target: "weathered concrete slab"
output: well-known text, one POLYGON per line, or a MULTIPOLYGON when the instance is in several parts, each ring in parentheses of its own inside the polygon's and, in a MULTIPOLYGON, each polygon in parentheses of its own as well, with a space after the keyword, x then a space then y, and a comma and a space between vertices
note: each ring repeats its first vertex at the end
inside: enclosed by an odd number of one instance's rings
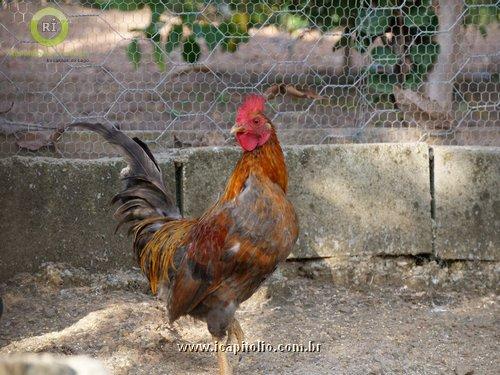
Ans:
POLYGON ((0 374, 7 375, 31 375, 35 374, 40 375, 106 375, 109 373, 101 362, 95 359, 85 356, 65 356, 46 353, 41 354, 25 353, 5 355, 0 356, 0 374))
POLYGON ((364 253, 379 254, 414 254, 431 252, 431 232, 429 204, 430 200, 428 160, 428 147, 424 144, 370 144, 368 145, 351 145, 328 147, 290 148, 287 153, 287 161, 290 167, 290 197, 294 202, 302 224, 301 234, 296 252, 297 256, 320 255, 345 256, 364 253))
POLYGON ((499 260, 500 250, 500 148, 484 147, 433 146, 436 223, 436 236, 435 249, 438 256, 448 259, 499 260))
MULTIPOLYGON (((0 160, 0 232, 2 237, 0 243, 0 280, 4 280, 21 271, 35 271, 41 263, 48 261, 67 262, 75 266, 81 266, 94 271, 133 265, 134 259, 131 250, 131 238, 127 239, 122 230, 114 236, 115 221, 112 217, 114 210, 109 204, 111 198, 122 188, 118 173, 126 164, 118 158, 87 161, 38 158, 14 157, 0 160)), ((174 189, 174 166, 170 160, 165 158, 161 161, 166 180, 174 189)))
POLYGON ((199 216, 212 204, 219 198, 219 194, 223 193, 226 182, 235 166, 241 155, 241 151, 234 147, 218 147, 213 149, 205 148, 197 148, 180 151, 176 160, 182 164, 182 192, 181 197, 184 216, 189 217, 195 217, 199 216))
MULTIPOLYGON (((427 144, 391 144, 300 146, 284 147, 290 174, 289 196, 297 209, 301 225, 301 236, 292 257, 328 256, 346 259, 350 256, 381 254, 397 255, 430 253, 432 249, 430 207, 430 182, 427 144)), ((118 158, 87 160, 16 157, 0 160, 0 275, 2 281, 20 271, 36 271, 41 263, 48 261, 65 262, 92 270, 106 270, 134 265, 130 240, 122 233, 113 235, 115 225, 109 200, 120 189, 119 172, 125 163, 118 158)), ((500 172, 500 148, 435 147, 434 171, 437 232, 435 247, 437 256, 449 259, 498 260, 500 224, 500 192, 498 188, 500 172)), ((198 216, 217 199, 240 155, 239 149, 231 148, 178 150, 158 157, 171 191, 176 189, 175 165, 182 165, 181 196, 185 216, 198 216)))
MULTIPOLYGON (((384 144, 317 146, 292 146, 284 148, 290 175, 290 186, 289 195, 298 212, 301 228, 300 240, 293 253, 293 257, 336 256, 345 256, 364 253, 379 254, 414 254, 431 252, 430 189, 428 150, 426 144, 384 144)), ((220 148, 215 150, 197 149, 183 152, 183 191, 184 213, 188 216, 196 216, 202 213, 221 193, 229 175, 241 153, 233 148, 220 148)))

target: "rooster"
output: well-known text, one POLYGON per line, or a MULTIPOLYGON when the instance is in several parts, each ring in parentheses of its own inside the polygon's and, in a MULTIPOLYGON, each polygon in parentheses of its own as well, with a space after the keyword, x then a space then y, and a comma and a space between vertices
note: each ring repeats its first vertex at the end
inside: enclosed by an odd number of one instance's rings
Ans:
MULTIPOLYGON (((120 226, 127 223, 134 237, 133 247, 141 268, 148 279, 152 292, 166 302, 169 320, 173 322, 185 314, 204 321, 216 345, 226 339, 236 339, 241 346, 244 333, 234 315, 238 306, 253 295, 263 282, 290 253, 298 237, 298 221, 294 208, 286 196, 288 177, 284 157, 274 126, 264 114, 265 97, 253 95, 246 98, 237 111, 236 123, 231 130, 243 152, 220 198, 199 218, 182 218, 171 194, 164 185, 158 164, 148 147, 137 138, 132 139, 110 125, 81 123, 73 124, 99 133, 108 141, 121 149, 128 165, 121 173, 126 188, 114 197, 113 202, 120 204, 115 214, 120 226)), ((220 375, 232 374, 232 368, 224 351, 217 350, 220 375)))

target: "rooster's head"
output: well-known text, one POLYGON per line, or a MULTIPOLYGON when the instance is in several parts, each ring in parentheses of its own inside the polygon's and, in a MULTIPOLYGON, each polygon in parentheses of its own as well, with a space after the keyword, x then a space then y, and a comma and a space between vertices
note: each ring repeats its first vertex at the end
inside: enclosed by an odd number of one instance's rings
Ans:
POLYGON ((265 144, 269 139, 274 130, 272 125, 263 113, 265 105, 265 97, 258 95, 251 95, 246 98, 237 111, 236 119, 236 123, 231 130, 231 133, 235 135, 238 142, 245 151, 251 151, 265 144))

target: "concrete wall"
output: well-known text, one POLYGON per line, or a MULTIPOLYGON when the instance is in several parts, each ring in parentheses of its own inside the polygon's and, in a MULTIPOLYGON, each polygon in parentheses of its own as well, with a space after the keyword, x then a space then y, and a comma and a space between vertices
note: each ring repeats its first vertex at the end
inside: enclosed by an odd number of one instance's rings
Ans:
POLYGON ((437 255, 446 259, 498 260, 500 249, 500 148, 492 148, 440 146, 434 148, 434 169, 436 236, 435 246, 437 255))
MULTIPOLYGON (((289 195, 298 213, 301 229, 298 244, 292 254, 297 257, 344 255, 365 253, 382 254, 410 254, 427 253, 431 251, 431 233, 428 147, 424 144, 397 144, 327 146, 291 146, 284 149, 290 176, 289 195)), ((197 149, 184 154, 183 189, 184 213, 189 216, 200 215, 223 189, 228 173, 239 158, 239 151, 235 149, 221 149, 214 151, 207 149, 197 149)))
MULTIPOLYGON (((68 160, 45 158, 12 157, 0 160, 0 232, 2 237, 0 243, 0 280, 5 279, 20 271, 35 271, 41 263, 48 261, 67 262, 73 265, 98 270, 120 267, 129 267, 134 264, 131 249, 131 244, 122 231, 114 235, 115 223, 112 216, 114 211, 109 203, 114 194, 120 189, 119 172, 126 164, 120 159, 104 159, 89 161, 68 160)), ((166 181, 173 185, 175 180, 173 162, 163 164, 166 181)))
MULTIPOLYGON (((433 147, 434 163, 430 163, 429 148, 425 143, 385 144, 285 147, 290 176, 289 195, 297 210, 301 226, 300 239, 291 257, 309 257, 328 256, 336 258, 356 255, 400 255, 435 254, 446 259, 498 260, 500 224, 499 203, 500 152, 498 148, 433 147), (433 241, 431 199, 434 190, 436 237, 433 241)), ((12 157, 0 160, 0 234, 0 281, 20 271, 35 271, 44 261, 58 261, 97 270, 132 266, 134 260, 131 254, 131 241, 122 233, 113 235, 115 225, 109 201, 120 188, 119 173, 124 164, 120 159, 70 160, 43 158, 12 157)), ((233 148, 179 150, 158 156, 166 180, 172 190, 178 188, 185 216, 198 215, 216 199, 239 156, 239 151, 233 148)))

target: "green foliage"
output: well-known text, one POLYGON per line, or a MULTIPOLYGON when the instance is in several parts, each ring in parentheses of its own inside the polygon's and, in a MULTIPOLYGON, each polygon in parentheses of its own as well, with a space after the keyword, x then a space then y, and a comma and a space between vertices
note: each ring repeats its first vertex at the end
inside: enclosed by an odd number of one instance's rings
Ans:
POLYGON ((496 5, 494 0, 465 0, 466 7, 466 12, 464 17, 464 21, 465 25, 472 25, 477 26, 483 37, 487 35, 487 26, 492 23, 499 22, 500 20, 500 7, 497 2, 496 5))
POLYGON ((309 20, 304 17, 297 14, 295 14, 285 13, 281 15, 280 20, 280 24, 289 32, 293 32, 297 30, 307 28, 309 25, 309 20))
POLYGON ((154 42, 153 43, 153 59, 154 61, 157 65, 160 70, 160 71, 164 71, 166 66, 165 63, 165 56, 163 51, 161 47, 158 43, 154 42))
POLYGON ((250 19, 268 19, 267 23, 273 23, 291 32, 301 28, 318 28, 324 32, 339 28, 343 30, 343 35, 333 48, 334 51, 343 48, 349 49, 353 48, 362 53, 370 52, 373 61, 366 73, 366 81, 373 98, 380 99, 392 94, 395 84, 416 89, 423 81, 435 62, 439 53, 439 47, 432 38, 438 29, 438 18, 431 0, 301 0, 297 1, 267 1, 268 7, 259 9, 264 14, 252 15, 250 19), (276 10, 280 10, 279 17, 275 17, 276 10), (377 47, 371 46, 377 40, 377 47))
MULTIPOLYGON (((160 70, 164 70, 166 66, 166 57, 176 49, 180 47, 182 57, 186 62, 195 63, 199 60, 201 53, 200 40, 204 40, 209 50, 213 52, 218 46, 224 51, 235 52, 240 42, 247 42, 249 38, 248 29, 254 24, 265 20, 258 17, 265 17, 262 11, 265 6, 256 2, 247 8, 256 10, 256 13, 248 13, 244 10, 238 11, 240 3, 230 3, 230 16, 225 12, 220 11, 225 5, 223 1, 216 1, 212 4, 205 0, 182 1, 178 0, 169 1, 165 0, 83 0, 82 5, 106 10, 111 9, 118 9, 124 11, 130 11, 149 7, 152 13, 150 25, 143 29, 136 29, 130 30, 144 36, 152 44, 153 50, 152 57, 160 70), (160 32, 165 24, 161 19, 165 12, 180 18, 181 23, 173 26, 164 42, 160 32), (211 5, 214 16, 210 19, 200 13, 207 5, 211 5)), ((141 58, 138 34, 127 47, 127 57, 136 69, 140 65, 141 58)))
POLYGON ((194 63, 198 60, 201 53, 201 49, 194 36, 190 36, 184 41, 182 55, 185 61, 192 63, 194 63))
POLYGON ((421 5, 419 6, 414 6, 410 7, 404 17, 404 25, 412 31, 416 31, 420 30, 424 32, 433 32, 437 31, 438 27, 438 18, 432 8, 428 6, 421 5))
MULTIPOLYGON (((366 79, 369 91, 374 95, 370 96, 376 101, 386 97, 393 93, 393 89, 396 84, 415 89, 424 81, 426 75, 431 69, 439 53, 439 47, 433 39, 433 35, 438 29, 438 18, 430 1, 380 0, 376 2, 359 0, 349 0, 340 5, 340 9, 332 7, 333 13, 328 14, 333 24, 324 26, 339 26, 344 28, 344 34, 333 50, 344 47, 353 48, 362 53, 369 51, 372 58, 372 64, 367 68, 366 79), (375 41, 383 45, 372 46, 375 41)), ((327 1, 321 3, 326 6, 327 1)), ((331 6, 335 2, 328 2, 331 6)))
POLYGON ((208 50, 213 51, 225 37, 225 34, 217 27, 213 25, 209 24, 201 24, 203 25, 198 24, 193 27, 193 31, 198 38, 204 39, 207 44, 208 50))
POLYGON ((140 9, 144 7, 145 3, 144 1, 132 0, 81 0, 81 4, 84 6, 106 10, 109 9, 116 9, 124 11, 130 11, 140 9))
POLYGON ((316 25, 323 31, 327 31, 333 28, 341 26, 350 29, 354 27, 358 14, 358 10, 363 2, 362 0, 339 0, 335 1, 319 0, 312 0, 310 1, 300 1, 301 4, 296 6, 295 9, 303 9, 303 11, 312 22, 312 25, 316 25))
POLYGON ((183 35, 183 26, 181 25, 174 25, 170 31, 168 35, 167 40, 165 44, 165 49, 166 53, 169 53, 173 51, 180 43, 182 39, 183 35))
POLYGON ((378 94, 386 94, 388 95, 393 93, 393 86, 398 82, 396 74, 369 74, 367 77, 367 82, 370 89, 374 92, 378 94))
POLYGON ((139 65, 141 57, 141 53, 139 44, 137 38, 134 38, 127 48, 127 55, 129 59, 133 64, 136 69, 139 65))
MULTIPOLYGON (((343 29, 343 35, 333 49, 346 48, 347 52, 351 47, 363 53, 370 51, 373 63, 367 70, 367 81, 372 92, 387 95, 395 84, 416 89, 422 83, 434 64, 439 53, 439 46, 433 38, 439 27, 439 21, 432 0, 249 0, 245 1, 225 0, 83 0, 84 5, 106 9, 134 10, 149 6, 152 13, 151 23, 144 29, 134 31, 141 34, 153 44, 153 59, 161 70, 165 68, 167 55, 179 48, 185 62, 195 63, 200 59, 203 43, 210 52, 220 47, 222 51, 235 52, 240 44, 249 40, 248 29, 273 24, 289 32, 310 28, 317 28, 324 32, 339 29, 343 29), (164 25, 160 17, 165 13, 179 17, 180 23, 173 26, 165 39, 159 34, 164 25), (372 46, 377 40, 377 47, 372 46)), ((463 23, 476 25, 484 36, 488 24, 500 21, 499 7, 491 0, 464 0, 465 17, 463 23)), ((141 61, 138 37, 133 39, 127 49, 127 57, 136 68, 141 61)))
POLYGON ((246 42, 249 40, 249 36, 247 32, 248 24, 249 19, 247 14, 242 13, 235 13, 229 21, 221 23, 218 28, 222 37, 221 42, 221 48, 225 51, 231 52, 235 52, 237 45, 241 42, 246 42))
POLYGON ((360 8, 356 18, 355 25, 360 34, 364 36, 375 36, 380 35, 386 31, 390 24, 392 13, 393 15, 393 10, 384 8, 382 9, 373 9, 369 6, 365 6, 360 8))
POLYGON ((380 66, 387 67, 385 66, 391 67, 398 63, 398 56, 394 53, 390 47, 386 46, 378 46, 372 49, 371 54, 373 61, 380 66))
POLYGON ((431 42, 426 44, 415 44, 410 47, 409 52, 411 59, 414 65, 414 72, 418 73, 422 75, 428 72, 434 63, 439 53, 440 48, 438 44, 434 42, 431 42))

